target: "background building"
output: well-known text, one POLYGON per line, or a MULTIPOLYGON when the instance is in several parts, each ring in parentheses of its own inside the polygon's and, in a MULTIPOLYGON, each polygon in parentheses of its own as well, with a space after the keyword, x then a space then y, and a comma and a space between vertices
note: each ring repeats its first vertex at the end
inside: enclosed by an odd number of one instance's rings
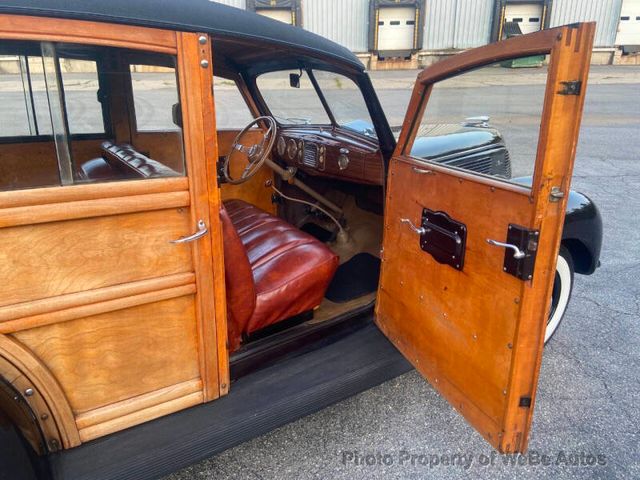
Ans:
POLYGON ((541 29, 581 21, 597 21, 593 63, 640 63, 640 0, 211 0, 239 8, 249 10, 311 31, 335 41, 355 52, 369 68, 415 68, 432 63, 443 57, 504 38, 506 34, 517 30, 527 34, 541 29))

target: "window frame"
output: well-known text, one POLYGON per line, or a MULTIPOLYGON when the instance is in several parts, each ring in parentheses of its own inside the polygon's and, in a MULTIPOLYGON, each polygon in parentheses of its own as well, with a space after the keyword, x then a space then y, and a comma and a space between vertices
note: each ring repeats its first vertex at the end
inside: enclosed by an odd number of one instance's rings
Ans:
MULTIPOLYGON (((104 133, 86 133, 72 134, 67 121, 66 129, 69 140, 98 140, 111 138, 113 133, 112 126, 111 111, 100 101, 101 107, 104 133)), ((54 134, 39 134, 35 135, 0 136, 0 144, 27 143, 49 142, 54 140, 54 134)), ((95 61, 99 88, 98 92, 105 87, 106 81, 104 77, 103 60, 97 56, 91 56, 80 60, 95 61)), ((59 87, 62 95, 65 100, 64 105, 64 117, 68 118, 65 88, 60 65, 60 59, 65 58, 74 59, 74 56, 57 56, 56 69, 56 73, 62 81, 60 82, 59 87)), ((27 39, 23 42, 40 46, 40 44, 47 40, 37 39, 27 39)), ((28 55, 21 53, 15 55, 19 57, 33 57, 42 58, 41 51, 39 55, 28 55)), ((56 46, 61 43, 72 43, 70 42, 57 42, 52 42, 56 46)))

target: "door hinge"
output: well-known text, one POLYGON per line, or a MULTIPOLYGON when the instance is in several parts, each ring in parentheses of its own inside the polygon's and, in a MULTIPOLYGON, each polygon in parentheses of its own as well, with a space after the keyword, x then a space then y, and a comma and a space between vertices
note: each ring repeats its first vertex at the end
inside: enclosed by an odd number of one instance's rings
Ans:
POLYGON ((535 230, 531 230, 515 224, 510 224, 508 228, 506 243, 517 247, 524 254, 523 256, 515 255, 511 250, 507 249, 505 251, 503 270, 507 273, 512 275, 522 280, 532 280, 539 239, 539 231, 535 230))
POLYGON ((217 179, 218 187, 219 187, 223 184, 228 183, 224 174, 224 164, 226 157, 219 157, 218 161, 216 163, 217 179))
POLYGON ((563 191, 562 191, 560 187, 555 186, 551 188, 551 189, 549 197, 549 201, 555 203, 560 201, 565 195, 563 191))
POLYGON ((532 399, 530 396, 521 396, 519 400, 519 407, 524 407, 528 408, 531 407, 532 399))
POLYGON ((558 94, 563 95, 573 95, 577 96, 581 94, 582 86, 582 81, 575 80, 573 81, 564 81, 560 82, 562 86, 561 90, 558 91, 558 94))

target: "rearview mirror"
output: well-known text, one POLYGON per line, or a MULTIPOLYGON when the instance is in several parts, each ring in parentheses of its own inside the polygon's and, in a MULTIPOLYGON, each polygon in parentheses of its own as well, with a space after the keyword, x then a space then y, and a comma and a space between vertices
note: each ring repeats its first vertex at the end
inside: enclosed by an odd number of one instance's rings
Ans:
POLYGON ((301 75, 299 74, 292 73, 289 75, 290 81, 290 86, 293 88, 300 88, 300 81, 301 75))

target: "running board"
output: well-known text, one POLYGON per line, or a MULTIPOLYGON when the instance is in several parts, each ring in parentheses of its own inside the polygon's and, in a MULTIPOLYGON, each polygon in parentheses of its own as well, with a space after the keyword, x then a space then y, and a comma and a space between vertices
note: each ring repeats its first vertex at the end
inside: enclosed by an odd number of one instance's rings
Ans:
POLYGON ((248 375, 233 383, 228 395, 212 402, 198 406, 143 424, 50 456, 49 460, 55 479, 93 480, 106 479, 155 479, 205 459, 361 392, 411 370, 411 366, 383 335, 371 321, 367 325, 328 345, 248 375))

